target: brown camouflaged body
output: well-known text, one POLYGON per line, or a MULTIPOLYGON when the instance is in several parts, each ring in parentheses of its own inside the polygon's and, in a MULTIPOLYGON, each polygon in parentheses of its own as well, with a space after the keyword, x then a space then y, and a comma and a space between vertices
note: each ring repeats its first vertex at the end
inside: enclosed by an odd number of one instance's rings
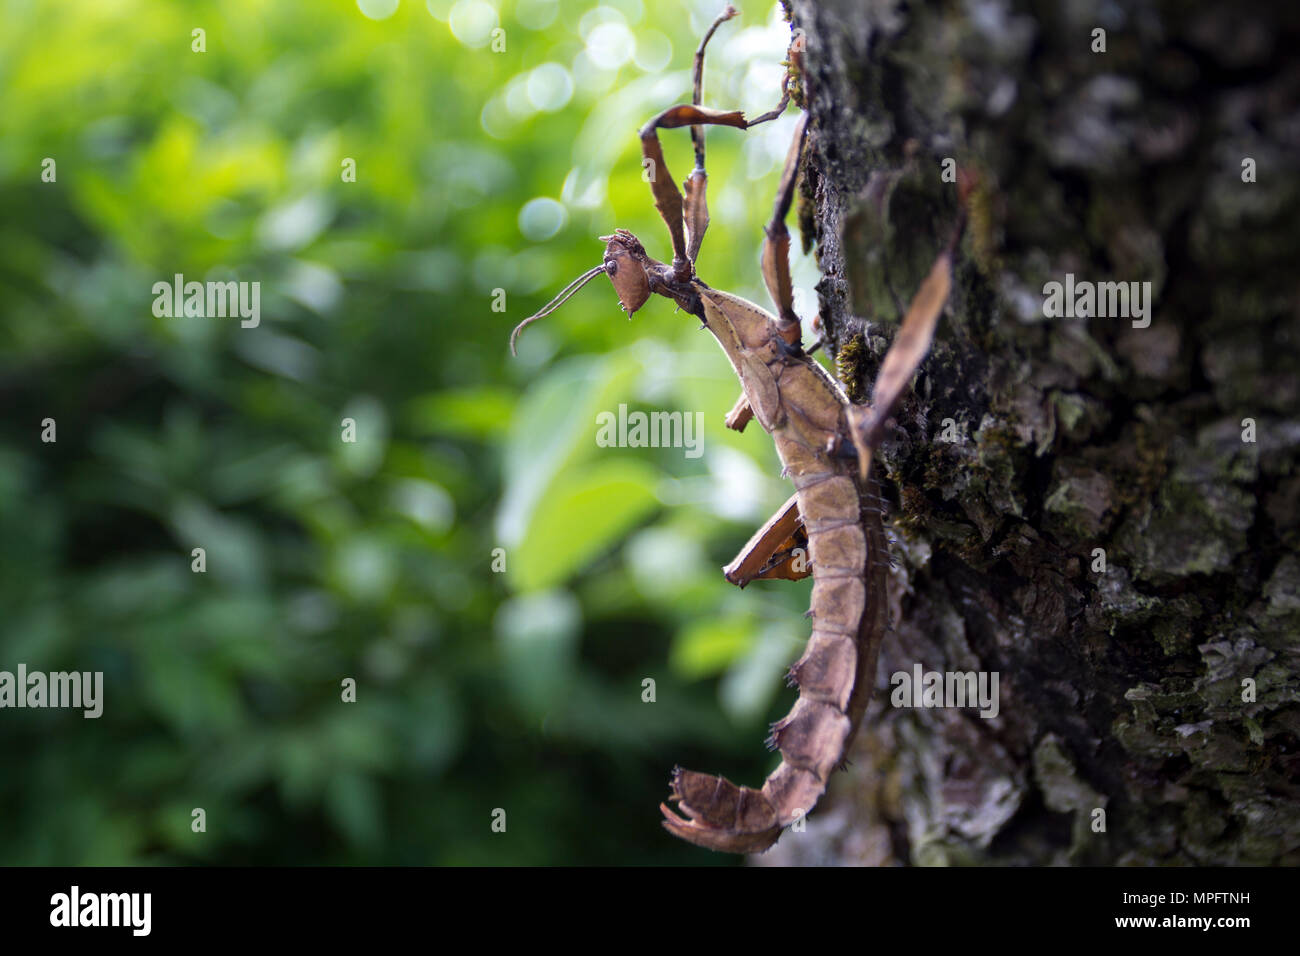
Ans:
POLYGON ((881 517, 873 490, 860 487, 856 463, 828 452, 836 436, 848 435, 847 401, 840 387, 814 359, 785 349, 774 317, 749 301, 709 288, 697 280, 693 285, 703 304, 705 325, 718 340, 740 378, 756 420, 773 438, 787 475, 792 479, 809 544, 809 560, 814 581, 812 605, 813 632, 802 657, 790 669, 801 695, 790 713, 773 727, 772 739, 783 759, 759 790, 737 786, 722 778, 688 771, 674 773, 674 795, 691 820, 666 812, 669 830, 692 842, 718 850, 753 852, 772 846, 784 828, 810 811, 824 792, 831 772, 839 766, 868 702, 885 618, 884 584, 887 562, 881 517))

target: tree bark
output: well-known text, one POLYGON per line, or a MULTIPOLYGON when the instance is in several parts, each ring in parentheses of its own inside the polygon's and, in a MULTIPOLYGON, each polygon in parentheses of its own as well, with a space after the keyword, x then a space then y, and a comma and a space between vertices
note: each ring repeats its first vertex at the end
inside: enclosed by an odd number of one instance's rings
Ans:
POLYGON ((820 256, 820 328, 842 378, 863 401, 900 316, 956 221, 956 187, 942 176, 946 157, 978 175, 950 302, 933 349, 900 411, 879 463, 896 540, 890 602, 896 626, 884 644, 873 701, 844 772, 800 833, 790 833, 758 863, 1277 864, 1300 863, 1300 558, 1300 206, 1296 162, 1300 152, 1300 18, 1294 5, 986 0, 934 5, 864 0, 791 0, 793 25, 807 34, 801 94, 812 120, 799 220, 820 256), (986 720, 975 709, 894 707, 891 675, 922 670, 998 673, 999 714, 986 720), (1149 325, 1136 315, 1045 316, 1045 283, 1150 282, 1149 325))

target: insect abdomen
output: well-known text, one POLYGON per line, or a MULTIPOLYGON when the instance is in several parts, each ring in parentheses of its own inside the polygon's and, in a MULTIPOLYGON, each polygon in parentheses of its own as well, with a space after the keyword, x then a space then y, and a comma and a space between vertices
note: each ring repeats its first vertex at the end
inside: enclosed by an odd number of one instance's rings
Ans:
POLYGON ((671 789, 686 819, 663 807, 666 827, 681 838, 714 849, 751 853, 774 844, 782 829, 809 813, 824 792, 831 772, 839 766, 867 702, 872 681, 878 633, 875 614, 868 615, 868 578, 881 590, 871 596, 873 612, 883 597, 883 575, 877 573, 880 516, 853 476, 856 465, 827 451, 847 430, 846 401, 841 391, 813 360, 782 347, 774 318, 746 300, 700 287, 706 322, 739 374, 757 421, 772 434, 786 474, 792 479, 806 534, 813 578, 812 613, 815 626, 803 654, 789 671, 801 694, 789 714, 773 726, 769 744, 782 752, 782 761, 758 790, 736 786, 724 778, 688 771, 675 772, 671 789))

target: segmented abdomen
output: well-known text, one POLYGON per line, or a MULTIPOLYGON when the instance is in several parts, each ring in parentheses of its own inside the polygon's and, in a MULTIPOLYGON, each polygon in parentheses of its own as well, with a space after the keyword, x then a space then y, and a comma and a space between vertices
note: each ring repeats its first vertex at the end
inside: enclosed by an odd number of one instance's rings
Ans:
POLYGON ((773 726, 770 743, 780 750, 783 759, 759 790, 735 785, 723 778, 679 769, 673 773, 672 791, 687 819, 662 806, 669 831, 698 845, 734 852, 753 852, 771 847, 783 829, 811 810, 824 792, 830 775, 840 765, 868 702, 885 618, 885 544, 876 490, 859 486, 856 463, 833 455, 829 450, 836 438, 848 434, 846 400, 835 381, 809 357, 792 355, 781 345, 772 316, 750 302, 701 286, 706 326, 714 333, 739 375, 756 419, 773 437, 786 474, 793 480, 809 544, 809 559, 814 580, 811 608, 813 631, 804 652, 789 673, 801 692, 792 712, 773 726))
POLYGON ((842 404, 816 370, 801 363, 786 365, 779 374, 782 394, 793 398, 784 402, 785 420, 772 432, 779 455, 795 486, 809 544, 809 559, 814 581, 811 605, 813 631, 803 654, 789 671, 801 694, 792 711, 774 725, 771 741, 781 751, 783 762, 767 779, 762 789, 784 827, 812 809, 825 789, 830 773, 840 766, 870 694, 879 636, 872 611, 883 610, 883 573, 875 583, 871 571, 882 566, 880 514, 874 500, 862 494, 852 475, 853 463, 831 458, 826 447, 831 436, 845 433, 842 404), (824 421, 831 406, 819 400, 813 413, 796 398, 818 392, 834 402, 835 422, 824 421))

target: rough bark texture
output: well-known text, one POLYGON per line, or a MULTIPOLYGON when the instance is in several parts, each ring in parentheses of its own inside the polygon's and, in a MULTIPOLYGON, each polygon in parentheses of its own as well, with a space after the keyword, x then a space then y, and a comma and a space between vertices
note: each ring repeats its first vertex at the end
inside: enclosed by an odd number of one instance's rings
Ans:
POLYGON ((957 189, 940 177, 944 157, 980 173, 951 305, 880 461, 899 561, 890 596, 896 627, 883 646, 875 693, 847 773, 839 775, 803 833, 789 834, 761 863, 1300 863, 1300 519, 1300 107, 1300 6, 1263 4, 973 0, 930 5, 866 0, 793 1, 793 24, 807 32, 805 93, 813 124, 799 216, 821 259, 821 323, 843 378, 864 398, 902 312, 952 225, 957 189), (999 672, 1000 715, 982 720, 974 710, 891 707, 892 673, 933 670, 999 672), (1044 284, 1070 274, 1087 281, 1150 281, 1153 303, 1149 328, 1122 317, 1044 318, 1044 284), (1254 159, 1257 182, 1243 182, 1243 159, 1254 159), (1105 29, 1106 52, 1093 52, 1095 28, 1105 29), (1253 419, 1256 441, 1243 441, 1243 419, 1253 419), (1104 549, 1105 572, 1094 572, 1095 549, 1104 549), (949 417, 961 437, 942 440, 949 417))

